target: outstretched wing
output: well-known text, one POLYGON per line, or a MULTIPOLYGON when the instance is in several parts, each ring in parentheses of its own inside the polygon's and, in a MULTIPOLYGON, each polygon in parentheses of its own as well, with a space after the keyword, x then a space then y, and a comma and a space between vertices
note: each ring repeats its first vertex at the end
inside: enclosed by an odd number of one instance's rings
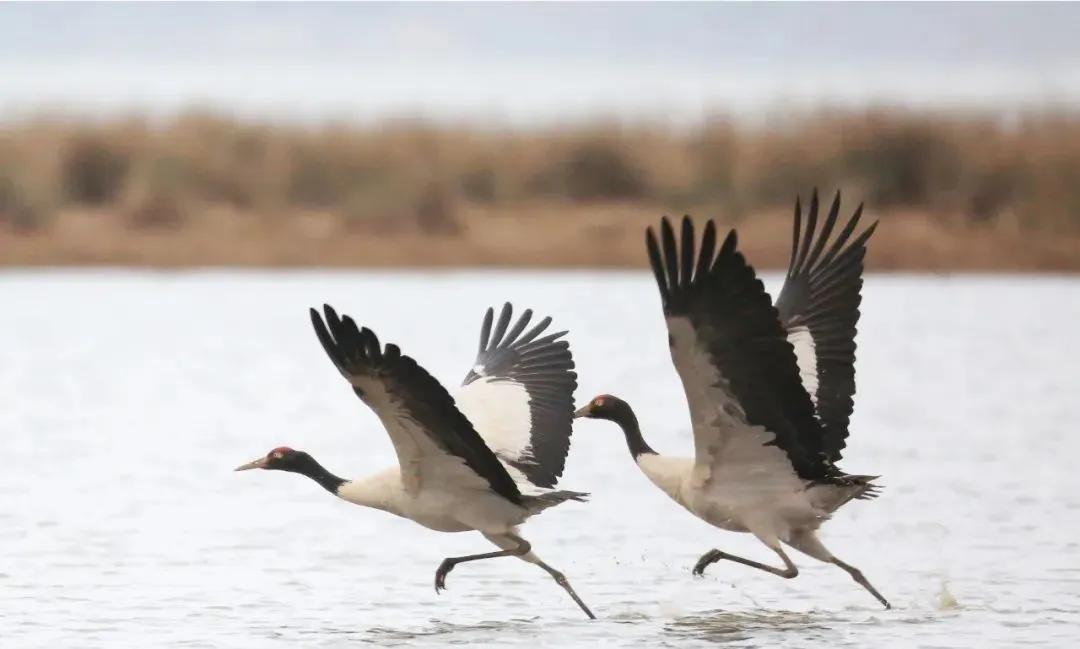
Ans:
POLYGON ((415 493, 426 483, 429 490, 451 485, 491 489, 516 505, 522 502, 521 493, 505 468, 456 406, 454 400, 440 384, 411 358, 402 354, 396 345, 388 344, 383 348, 375 334, 367 328, 358 329, 351 316, 339 317, 330 306, 324 305, 325 323, 315 309, 310 310, 311 319, 320 342, 333 363, 353 387, 354 392, 377 414, 389 434, 398 457, 406 490, 415 493))
POLYGON ((796 353, 802 382, 814 403, 816 414, 824 429, 822 451, 834 462, 839 460, 847 437, 855 390, 855 339, 860 311, 863 264, 867 242, 877 227, 877 221, 849 242, 857 227, 863 208, 861 204, 830 246, 829 239, 836 224, 840 206, 840 193, 836 195, 822 227, 817 231, 818 197, 816 189, 811 199, 804 231, 800 203, 796 201, 791 259, 784 284, 776 301, 779 318, 796 353))
POLYGON ((797 476, 805 480, 824 480, 838 473, 820 454, 823 432, 808 394, 800 382, 795 354, 761 281, 737 250, 735 230, 729 233, 717 253, 715 225, 710 220, 705 227, 699 252, 695 247, 693 225, 688 216, 682 222, 680 246, 667 219, 662 220, 659 242, 651 227, 647 234, 648 255, 661 293, 673 361, 681 378, 690 408, 695 440, 696 464, 699 479, 733 485, 766 485, 771 482, 789 483, 797 476))
POLYGON ((510 465, 520 470, 533 485, 548 488, 554 487, 563 471, 569 447, 574 408, 573 393, 576 387, 576 376, 568 342, 560 339, 566 331, 541 336, 551 323, 551 317, 545 317, 526 332, 533 314, 527 308, 511 328, 512 305, 505 303, 495 323, 493 309, 488 309, 483 320, 478 355, 457 396, 459 406, 495 453, 510 465))

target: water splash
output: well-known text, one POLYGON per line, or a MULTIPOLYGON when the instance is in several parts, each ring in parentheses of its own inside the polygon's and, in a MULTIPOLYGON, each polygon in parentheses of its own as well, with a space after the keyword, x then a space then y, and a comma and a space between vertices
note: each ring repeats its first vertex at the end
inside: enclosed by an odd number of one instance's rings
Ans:
POLYGON ((936 606, 939 611, 949 611, 958 609, 960 606, 958 601, 949 589, 947 580, 943 579, 936 599, 936 606))

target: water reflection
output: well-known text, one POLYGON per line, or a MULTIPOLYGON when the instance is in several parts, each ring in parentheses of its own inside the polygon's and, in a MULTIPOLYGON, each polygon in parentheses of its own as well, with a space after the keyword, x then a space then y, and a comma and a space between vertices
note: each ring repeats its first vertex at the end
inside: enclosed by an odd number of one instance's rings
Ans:
POLYGON ((427 624, 414 628, 395 628, 379 626, 372 627, 362 634, 363 638, 380 645, 404 643, 423 638, 457 644, 468 642, 471 636, 476 639, 504 636, 509 637, 528 637, 535 632, 535 626, 539 623, 540 617, 533 617, 526 619, 491 620, 468 624, 460 624, 432 618, 427 624))
POLYGON ((798 632, 802 639, 822 638, 831 630, 836 618, 832 615, 816 612, 771 611, 747 612, 738 612, 716 610, 682 617, 664 625, 664 633, 683 639, 705 640, 711 642, 740 642, 757 638, 763 640, 791 632, 798 632))

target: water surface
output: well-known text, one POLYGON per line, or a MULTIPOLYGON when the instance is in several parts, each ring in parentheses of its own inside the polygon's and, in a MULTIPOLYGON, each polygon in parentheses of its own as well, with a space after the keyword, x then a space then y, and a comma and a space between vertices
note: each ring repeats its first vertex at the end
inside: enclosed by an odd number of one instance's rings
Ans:
POLYGON ((838 556, 861 568, 896 607, 885 612, 841 571, 796 554, 800 578, 788 581, 732 564, 715 564, 702 580, 689 576, 695 559, 713 546, 771 562, 774 557, 750 538, 710 528, 666 500, 634 467, 616 428, 598 421, 578 424, 563 485, 593 492, 592 503, 562 505, 530 521, 524 530, 540 556, 564 571, 602 620, 590 623, 543 572, 518 560, 504 559, 458 566, 441 596, 432 589, 432 574, 442 557, 489 550, 478 533, 444 534, 336 500, 300 476, 261 472, 235 474, 230 469, 284 443, 308 451, 341 476, 360 476, 395 463, 392 447, 375 418, 340 379, 312 334, 306 308, 327 301, 400 345, 448 385, 456 385, 472 363, 482 309, 507 299, 555 316, 557 327, 568 328, 580 374, 579 403, 599 392, 617 393, 635 405, 650 443, 664 453, 689 454, 691 446, 683 396, 669 357, 655 289, 644 273, 245 273, 9 272, 0 275, 0 449, 0 635, 8 646, 146 647, 403 646, 485 645, 679 647, 726 643, 738 646, 963 647, 1071 644, 1080 628, 1080 437, 1074 427, 1080 416, 1080 279, 873 276, 867 281, 860 333, 856 409, 844 469, 882 475, 886 489, 879 501, 850 503, 824 528, 823 539, 838 556))

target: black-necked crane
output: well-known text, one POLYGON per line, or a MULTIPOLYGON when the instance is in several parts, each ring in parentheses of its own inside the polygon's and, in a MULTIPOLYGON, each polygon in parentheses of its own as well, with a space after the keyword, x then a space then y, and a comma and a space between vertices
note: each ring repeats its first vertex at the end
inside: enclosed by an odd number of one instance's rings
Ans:
POLYGON ((801 205, 796 201, 792 252, 786 279, 775 305, 737 247, 736 233, 732 229, 717 250, 716 226, 709 220, 696 247, 692 220, 684 216, 679 242, 666 217, 661 223, 659 240, 650 227, 646 239, 648 255, 660 291, 672 360, 681 378, 688 403, 694 441, 694 459, 659 456, 644 440, 634 411, 625 401, 609 395, 598 396, 578 411, 575 416, 610 420, 622 427, 631 455, 650 481, 694 515, 721 529, 751 533, 777 554, 783 563, 782 569, 713 549, 701 556, 692 572, 699 577, 710 564, 726 559, 790 579, 799 573, 782 544, 843 569, 887 608, 891 606, 859 570, 833 555, 817 537, 817 530, 838 508, 852 500, 876 497, 875 476, 846 474, 836 466, 848 435, 849 418, 853 410, 855 340, 865 247, 877 224, 873 224, 852 239, 862 212, 862 204, 830 244, 840 206, 839 193, 818 231, 818 198, 815 190, 803 230, 801 205))
POLYGON ((381 345, 373 331, 358 327, 350 316, 341 317, 329 306, 324 306, 325 320, 312 308, 310 318, 323 348, 359 398, 375 412, 390 437, 400 465, 360 480, 348 480, 335 476, 305 452, 279 446, 263 457, 236 468, 282 470, 307 476, 334 495, 349 502, 389 512, 441 532, 479 531, 501 550, 444 559, 435 573, 435 592, 444 590, 447 574, 459 563, 510 556, 535 564, 552 576, 590 618, 595 618, 562 573, 538 558, 517 528, 530 517, 565 501, 584 501, 586 493, 554 489, 564 467, 571 434, 576 376, 568 342, 560 339, 566 332, 543 334, 552 320, 546 317, 526 332, 533 312, 526 310, 511 328, 512 307, 505 304, 496 323, 493 310, 489 308, 483 322, 478 355, 455 401, 442 385, 394 344, 381 345))

